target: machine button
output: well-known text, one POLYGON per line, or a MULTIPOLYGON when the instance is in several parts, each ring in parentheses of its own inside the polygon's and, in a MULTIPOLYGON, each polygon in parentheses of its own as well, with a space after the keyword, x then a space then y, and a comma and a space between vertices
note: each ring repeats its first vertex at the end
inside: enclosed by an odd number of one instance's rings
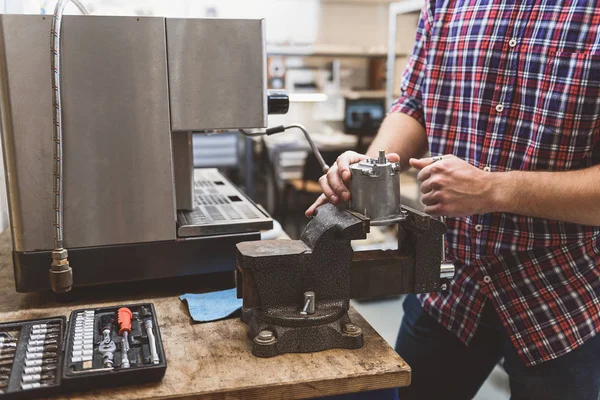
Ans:
POLYGON ((490 172, 491 171, 491 167, 490 166, 486 166, 482 169, 486 172, 490 172))
POLYGON ((289 109, 289 96, 286 90, 269 90, 267 94, 268 102, 267 100, 268 108, 268 115, 282 115, 287 113, 289 109))
POLYGON ((486 283, 490 283, 491 281, 491 277, 486 275, 485 277, 484 275, 483 281, 486 283))
POLYGON ((517 44, 516 38, 515 40, 514 38, 509 41, 509 46, 512 48, 514 48, 517 44))
POLYGON ((480 224, 479 224, 475 226, 475 230, 478 232, 481 232, 483 230, 483 226, 480 224))
POLYGON ((497 104, 496 107, 495 106, 497 112, 500 113, 504 110, 504 106, 501 102, 500 104, 497 104))

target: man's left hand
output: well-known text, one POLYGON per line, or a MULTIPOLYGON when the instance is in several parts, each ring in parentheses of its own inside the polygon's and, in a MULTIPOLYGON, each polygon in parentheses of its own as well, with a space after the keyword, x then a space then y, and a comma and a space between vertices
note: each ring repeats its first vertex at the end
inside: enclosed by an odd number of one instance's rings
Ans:
POLYGON ((477 168, 453 155, 446 155, 441 157, 417 159, 410 159, 410 165, 419 170, 418 179, 422 182, 421 189, 423 195, 421 200, 425 207, 424 212, 430 215, 435 216, 461 217, 491 212, 494 208, 493 201, 494 186, 492 180, 492 173, 477 168))

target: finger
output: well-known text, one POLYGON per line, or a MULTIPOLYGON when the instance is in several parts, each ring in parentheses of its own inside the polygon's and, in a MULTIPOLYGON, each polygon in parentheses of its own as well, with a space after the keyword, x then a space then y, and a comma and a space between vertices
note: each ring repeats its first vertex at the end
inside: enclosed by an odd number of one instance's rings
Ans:
POLYGON ((386 157, 389 161, 393 163, 401 161, 400 160, 400 156, 396 153, 390 153, 386 155, 386 157))
POLYGON ((422 182, 421 187, 420 189, 422 194, 426 194, 429 193, 434 190, 440 190, 444 187, 440 184, 440 180, 435 177, 427 179, 426 180, 422 182))
POLYGON ((427 194, 422 196, 421 198, 421 202, 426 206, 431 206, 439 203, 439 200, 436 195, 435 197, 435 192, 431 192, 427 194))
POLYGON ((327 175, 323 175, 319 180, 320 185, 325 195, 329 202, 333 204, 337 204, 339 201, 339 199, 329 184, 327 177, 327 175))
POLYGON ((352 164, 369 158, 365 155, 360 154, 353 151, 347 151, 340 156, 337 160, 337 165, 339 172, 339 174, 342 178, 344 182, 348 182, 351 177, 351 173, 349 168, 350 164, 352 164))
POLYGON ((431 176, 433 171, 432 170, 433 165, 431 163, 430 165, 425 167, 418 173, 417 178, 419 181, 424 182, 430 178, 431 176))
POLYGON ((436 204, 434 205, 425 207, 424 210, 425 213, 431 216, 444 216, 445 214, 441 205, 440 204, 436 204))
POLYGON ((437 161, 439 162, 440 161, 439 156, 437 157, 432 157, 422 158, 420 159, 412 158, 409 160, 409 164, 414 168, 421 170, 437 161))
POLYGON ((327 203, 328 202, 327 197, 323 194, 321 194, 317 199, 305 212, 305 216, 307 217, 311 217, 315 215, 316 215, 315 210, 320 206, 327 203))
POLYGON ((426 194, 432 191, 433 189, 432 179, 428 179, 423 182, 422 182, 420 190, 422 194, 426 194))
POLYGON ((341 198, 345 200, 349 199, 349 191, 342 181, 342 178, 339 173, 339 169, 336 167, 332 167, 327 174, 327 179, 330 186, 336 194, 338 198, 341 198))

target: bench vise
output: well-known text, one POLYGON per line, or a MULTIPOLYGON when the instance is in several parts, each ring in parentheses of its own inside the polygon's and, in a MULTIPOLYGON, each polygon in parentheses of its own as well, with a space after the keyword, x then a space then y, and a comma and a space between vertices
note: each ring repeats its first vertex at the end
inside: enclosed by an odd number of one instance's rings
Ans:
POLYGON ((442 245, 446 227, 444 223, 407 207, 402 207, 402 218, 397 222, 399 230, 398 249, 354 252, 350 240, 365 239, 372 221, 364 215, 349 209, 341 209, 329 203, 318 208, 318 213, 308 224, 299 240, 275 240, 237 243, 237 281, 238 297, 243 299, 242 320, 248 324, 248 336, 253 342, 252 353, 259 357, 271 357, 279 354, 313 352, 335 348, 356 349, 363 346, 363 331, 349 319, 348 312, 351 298, 373 298, 399 294, 432 292, 442 290, 454 273, 452 263, 443 263, 442 245))

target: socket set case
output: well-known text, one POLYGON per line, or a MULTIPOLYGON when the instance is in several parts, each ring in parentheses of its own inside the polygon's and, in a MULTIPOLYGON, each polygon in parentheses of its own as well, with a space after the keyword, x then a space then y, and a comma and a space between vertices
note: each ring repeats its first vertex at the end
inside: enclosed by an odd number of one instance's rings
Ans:
POLYGON ((0 399, 27 399, 59 393, 72 392, 124 385, 132 385, 161 380, 167 369, 165 354, 154 306, 150 303, 123 306, 81 309, 72 312, 68 322, 64 316, 4 323, 0 323, 0 399))

